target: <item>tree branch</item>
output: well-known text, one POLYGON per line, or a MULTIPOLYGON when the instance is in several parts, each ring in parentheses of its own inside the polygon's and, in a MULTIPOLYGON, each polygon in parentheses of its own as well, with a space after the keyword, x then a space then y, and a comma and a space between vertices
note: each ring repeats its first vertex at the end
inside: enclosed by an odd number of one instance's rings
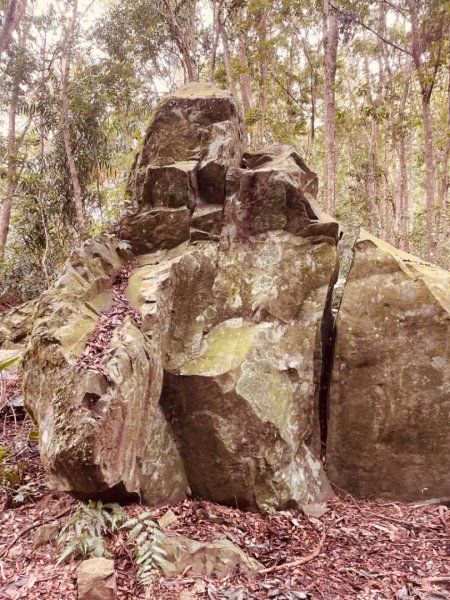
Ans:
MULTIPOLYGON (((399 46, 386 38, 379 33, 361 20, 357 17, 355 20, 355 22, 364 28, 372 33, 382 41, 387 44, 396 49, 408 55, 412 56, 412 53, 408 50, 399 46)), ((330 2, 330 6, 340 14, 345 14, 345 11, 340 8, 336 5, 330 2)))

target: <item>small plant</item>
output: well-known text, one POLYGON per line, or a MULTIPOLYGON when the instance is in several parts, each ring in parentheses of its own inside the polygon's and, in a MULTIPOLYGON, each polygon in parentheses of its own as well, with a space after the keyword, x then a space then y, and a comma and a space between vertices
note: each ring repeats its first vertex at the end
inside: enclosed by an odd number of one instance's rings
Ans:
POLYGON ((17 454, 12 452, 7 446, 0 446, 0 487, 6 494, 9 499, 13 499, 13 504, 19 504, 23 502, 29 494, 25 495, 23 500, 20 499, 23 492, 25 492, 28 484, 25 485, 22 483, 24 474, 28 466, 28 461, 24 459, 17 461, 13 461, 17 454))
POLYGON ((126 540, 127 545, 132 545, 134 548, 135 562, 138 567, 138 581, 141 585, 151 589, 153 586, 155 573, 159 570, 161 562, 166 554, 162 546, 164 536, 156 522, 151 519, 151 512, 144 512, 138 517, 130 519, 121 526, 121 529, 131 529, 126 540))
POLYGON ((155 576, 166 553, 162 547, 163 535, 157 523, 151 519, 151 512, 145 512, 137 517, 127 519, 127 515, 118 504, 104 504, 100 501, 89 501, 88 505, 83 505, 70 517, 60 533, 58 539, 58 545, 62 550, 57 565, 72 556, 76 558, 95 557, 106 557, 111 556, 105 545, 105 538, 110 535, 114 535, 121 531, 128 532, 125 544, 132 547, 138 571, 137 575, 139 584, 148 588, 148 592, 152 591, 155 576))
POLYGON ((126 514, 118 504, 104 504, 100 501, 89 501, 87 505, 83 504, 69 519, 61 531, 58 538, 58 547, 64 547, 57 563, 59 564, 71 556, 80 557, 97 557, 110 556, 105 545, 105 535, 118 532, 122 523, 126 520, 126 514))

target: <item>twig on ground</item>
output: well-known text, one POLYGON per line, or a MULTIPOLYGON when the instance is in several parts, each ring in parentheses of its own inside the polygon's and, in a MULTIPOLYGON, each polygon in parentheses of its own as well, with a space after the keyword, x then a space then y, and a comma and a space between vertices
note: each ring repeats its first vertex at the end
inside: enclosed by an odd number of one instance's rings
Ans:
POLYGON ((286 568, 290 568, 298 566, 309 562, 315 558, 320 554, 326 538, 326 533, 327 532, 323 531, 317 547, 309 554, 294 561, 288 562, 280 565, 276 565, 262 570, 257 573, 260 574, 266 574, 282 570, 286 568))
POLYGON ((72 507, 71 507, 52 517, 45 520, 41 522, 36 523, 22 530, 6 547, 0 554, 0 558, 3 558, 7 553, 16 543, 21 537, 30 531, 38 527, 52 522, 53 521, 57 520, 72 511, 72 507))

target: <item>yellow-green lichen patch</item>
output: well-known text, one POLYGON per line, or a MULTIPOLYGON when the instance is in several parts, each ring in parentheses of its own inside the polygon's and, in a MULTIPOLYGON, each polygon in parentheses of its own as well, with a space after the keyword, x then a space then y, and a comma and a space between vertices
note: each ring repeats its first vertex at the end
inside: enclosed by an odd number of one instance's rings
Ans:
POLYGON ((236 368, 244 361, 251 348, 255 326, 241 319, 230 319, 215 327, 208 335, 205 339, 200 356, 185 364, 179 372, 183 375, 192 375, 215 376, 223 374, 236 368))
POLYGON ((241 366, 241 375, 236 384, 236 392, 249 403, 261 421, 274 423, 277 429, 290 437, 289 416, 293 409, 292 402, 292 391, 289 379, 285 373, 281 372, 268 360, 253 359, 244 361, 241 366))

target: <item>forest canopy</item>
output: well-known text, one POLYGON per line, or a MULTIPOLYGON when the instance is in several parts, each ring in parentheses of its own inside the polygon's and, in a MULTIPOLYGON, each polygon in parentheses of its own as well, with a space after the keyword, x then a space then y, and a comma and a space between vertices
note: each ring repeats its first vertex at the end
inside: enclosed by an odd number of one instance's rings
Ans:
POLYGON ((448 268, 450 263, 449 229, 450 83, 450 3, 443 0, 332 0, 296 2, 289 0, 92 0, 1 0, 0 5, 0 211, 0 290, 3 304, 13 304, 34 297, 52 282, 74 245, 93 234, 111 227, 127 205, 126 176, 154 106, 160 97, 185 81, 213 81, 219 87, 228 89, 239 99, 251 149, 280 142, 294 145, 320 179, 319 201, 325 210, 345 223, 364 226, 371 232, 398 247, 448 268))

